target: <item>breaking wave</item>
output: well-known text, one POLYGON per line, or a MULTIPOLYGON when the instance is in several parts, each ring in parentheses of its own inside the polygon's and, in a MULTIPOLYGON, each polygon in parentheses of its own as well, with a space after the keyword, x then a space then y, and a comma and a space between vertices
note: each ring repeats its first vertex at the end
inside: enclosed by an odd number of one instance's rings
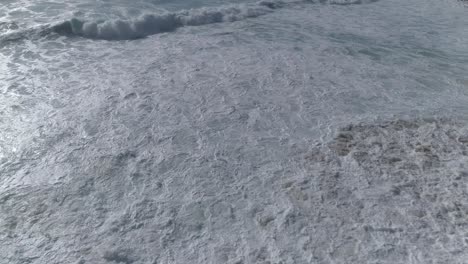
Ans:
POLYGON ((272 12, 276 9, 282 8, 289 5, 304 3, 317 3, 335 5, 342 5, 365 4, 379 1, 377 0, 300 0, 284 2, 279 0, 265 1, 266 0, 251 4, 237 5, 212 8, 203 8, 162 13, 163 14, 145 14, 137 18, 90 21, 83 19, 75 18, 56 24, 50 24, 22 30, 16 30, 0 35, 0 44, 27 38, 37 38, 49 35, 53 33, 66 36, 77 36, 91 39, 112 40, 129 40, 141 38, 155 34, 174 31, 178 28, 188 26, 197 26, 216 23, 240 21, 239 20, 258 17, 272 12))
POLYGON ((86 21, 75 18, 51 27, 54 32, 65 35, 75 35, 87 38, 95 39, 114 40, 125 40, 142 38, 150 35, 173 31, 178 28, 186 26, 196 26, 215 23, 239 21, 243 19, 257 17, 271 12, 275 9, 279 8, 284 4, 281 2, 269 2, 263 1, 251 6, 246 5, 242 6, 235 6, 216 8, 204 8, 161 14, 146 14, 135 19, 123 20, 119 19, 115 20, 97 21, 86 21))

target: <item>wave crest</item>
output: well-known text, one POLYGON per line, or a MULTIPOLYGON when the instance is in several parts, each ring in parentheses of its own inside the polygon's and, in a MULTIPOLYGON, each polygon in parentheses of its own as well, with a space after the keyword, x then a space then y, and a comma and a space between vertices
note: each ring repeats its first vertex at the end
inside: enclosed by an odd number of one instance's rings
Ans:
POLYGON ((289 1, 275 0, 263 0, 252 4, 236 5, 230 6, 194 9, 175 12, 169 12, 161 14, 146 14, 137 18, 94 21, 89 21, 77 18, 73 18, 69 20, 55 24, 48 24, 26 29, 19 29, 15 23, 8 23, 0 22, 0 31, 7 31, 4 33, 0 34, 0 47, 19 40, 40 38, 52 34, 57 34, 67 36, 77 36, 91 39, 114 40, 129 40, 141 38, 155 34, 174 31, 178 28, 188 26, 195 26, 225 22, 232 22, 250 18, 258 17, 272 12, 276 9, 303 3, 317 3, 333 5, 347 5, 366 4, 376 2, 379 0, 293 0, 289 1))
POLYGON ((257 17, 272 12, 273 10, 282 7, 283 3, 279 1, 274 2, 262 1, 250 6, 246 5, 240 6, 234 6, 219 8, 205 8, 181 11, 172 13, 156 14, 146 14, 138 18, 127 20, 85 21, 75 18, 53 26, 51 31, 65 35, 75 35, 87 38, 110 40, 127 40, 141 38, 151 35, 160 33, 169 32, 181 27, 188 26, 194 26, 224 22, 231 22, 249 18, 257 17))

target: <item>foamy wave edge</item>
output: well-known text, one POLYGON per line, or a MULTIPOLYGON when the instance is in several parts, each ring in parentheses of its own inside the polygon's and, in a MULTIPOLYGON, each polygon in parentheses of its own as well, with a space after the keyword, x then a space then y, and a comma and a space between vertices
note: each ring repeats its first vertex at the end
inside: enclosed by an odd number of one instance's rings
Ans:
POLYGON ((146 14, 134 19, 124 20, 118 19, 114 20, 96 21, 84 21, 77 18, 72 19, 53 26, 51 28, 53 32, 64 35, 74 35, 92 39, 115 40, 128 40, 141 38, 155 34, 174 31, 178 28, 186 26, 195 26, 225 22, 231 22, 261 16, 271 12, 275 9, 283 7, 284 3, 280 1, 262 1, 252 5, 244 5, 215 8, 204 8, 187 10, 171 13, 169 12, 161 14, 146 14))
POLYGON ((96 21, 90 21, 78 18, 74 18, 55 24, 51 24, 41 25, 34 28, 16 30, 0 35, 0 47, 8 43, 23 39, 31 39, 39 38, 53 34, 57 34, 65 36, 74 36, 92 39, 103 40, 130 40, 137 39, 160 33, 171 32, 181 27, 190 26, 196 26, 226 22, 232 22, 262 16, 271 13, 277 9, 303 3, 317 3, 335 5, 345 5, 366 4, 375 2, 379 0, 294 0, 290 1, 272 0, 264 0, 251 4, 235 5, 229 6, 193 9, 174 12, 168 12, 160 14, 145 14, 139 17, 126 19, 119 19, 96 21))

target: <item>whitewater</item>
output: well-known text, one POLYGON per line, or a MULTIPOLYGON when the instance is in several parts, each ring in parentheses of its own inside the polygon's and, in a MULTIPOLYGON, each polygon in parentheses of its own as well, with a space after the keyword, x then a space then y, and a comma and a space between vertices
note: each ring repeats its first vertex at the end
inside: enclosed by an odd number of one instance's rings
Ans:
POLYGON ((1 0, 0 5, 0 264, 47 263, 202 264, 391 263, 468 263, 468 3, 455 0, 243 0, 1 0))

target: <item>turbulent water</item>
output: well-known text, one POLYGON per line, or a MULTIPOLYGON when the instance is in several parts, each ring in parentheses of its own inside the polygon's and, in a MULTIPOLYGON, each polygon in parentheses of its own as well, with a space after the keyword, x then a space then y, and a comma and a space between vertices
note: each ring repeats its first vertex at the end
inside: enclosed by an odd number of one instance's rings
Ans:
POLYGON ((468 5, 462 0, 284 0, 280 1, 190 0, 1 0, 0 9, 0 263, 182 263, 279 264, 312 263, 468 263, 468 88, 468 5))

